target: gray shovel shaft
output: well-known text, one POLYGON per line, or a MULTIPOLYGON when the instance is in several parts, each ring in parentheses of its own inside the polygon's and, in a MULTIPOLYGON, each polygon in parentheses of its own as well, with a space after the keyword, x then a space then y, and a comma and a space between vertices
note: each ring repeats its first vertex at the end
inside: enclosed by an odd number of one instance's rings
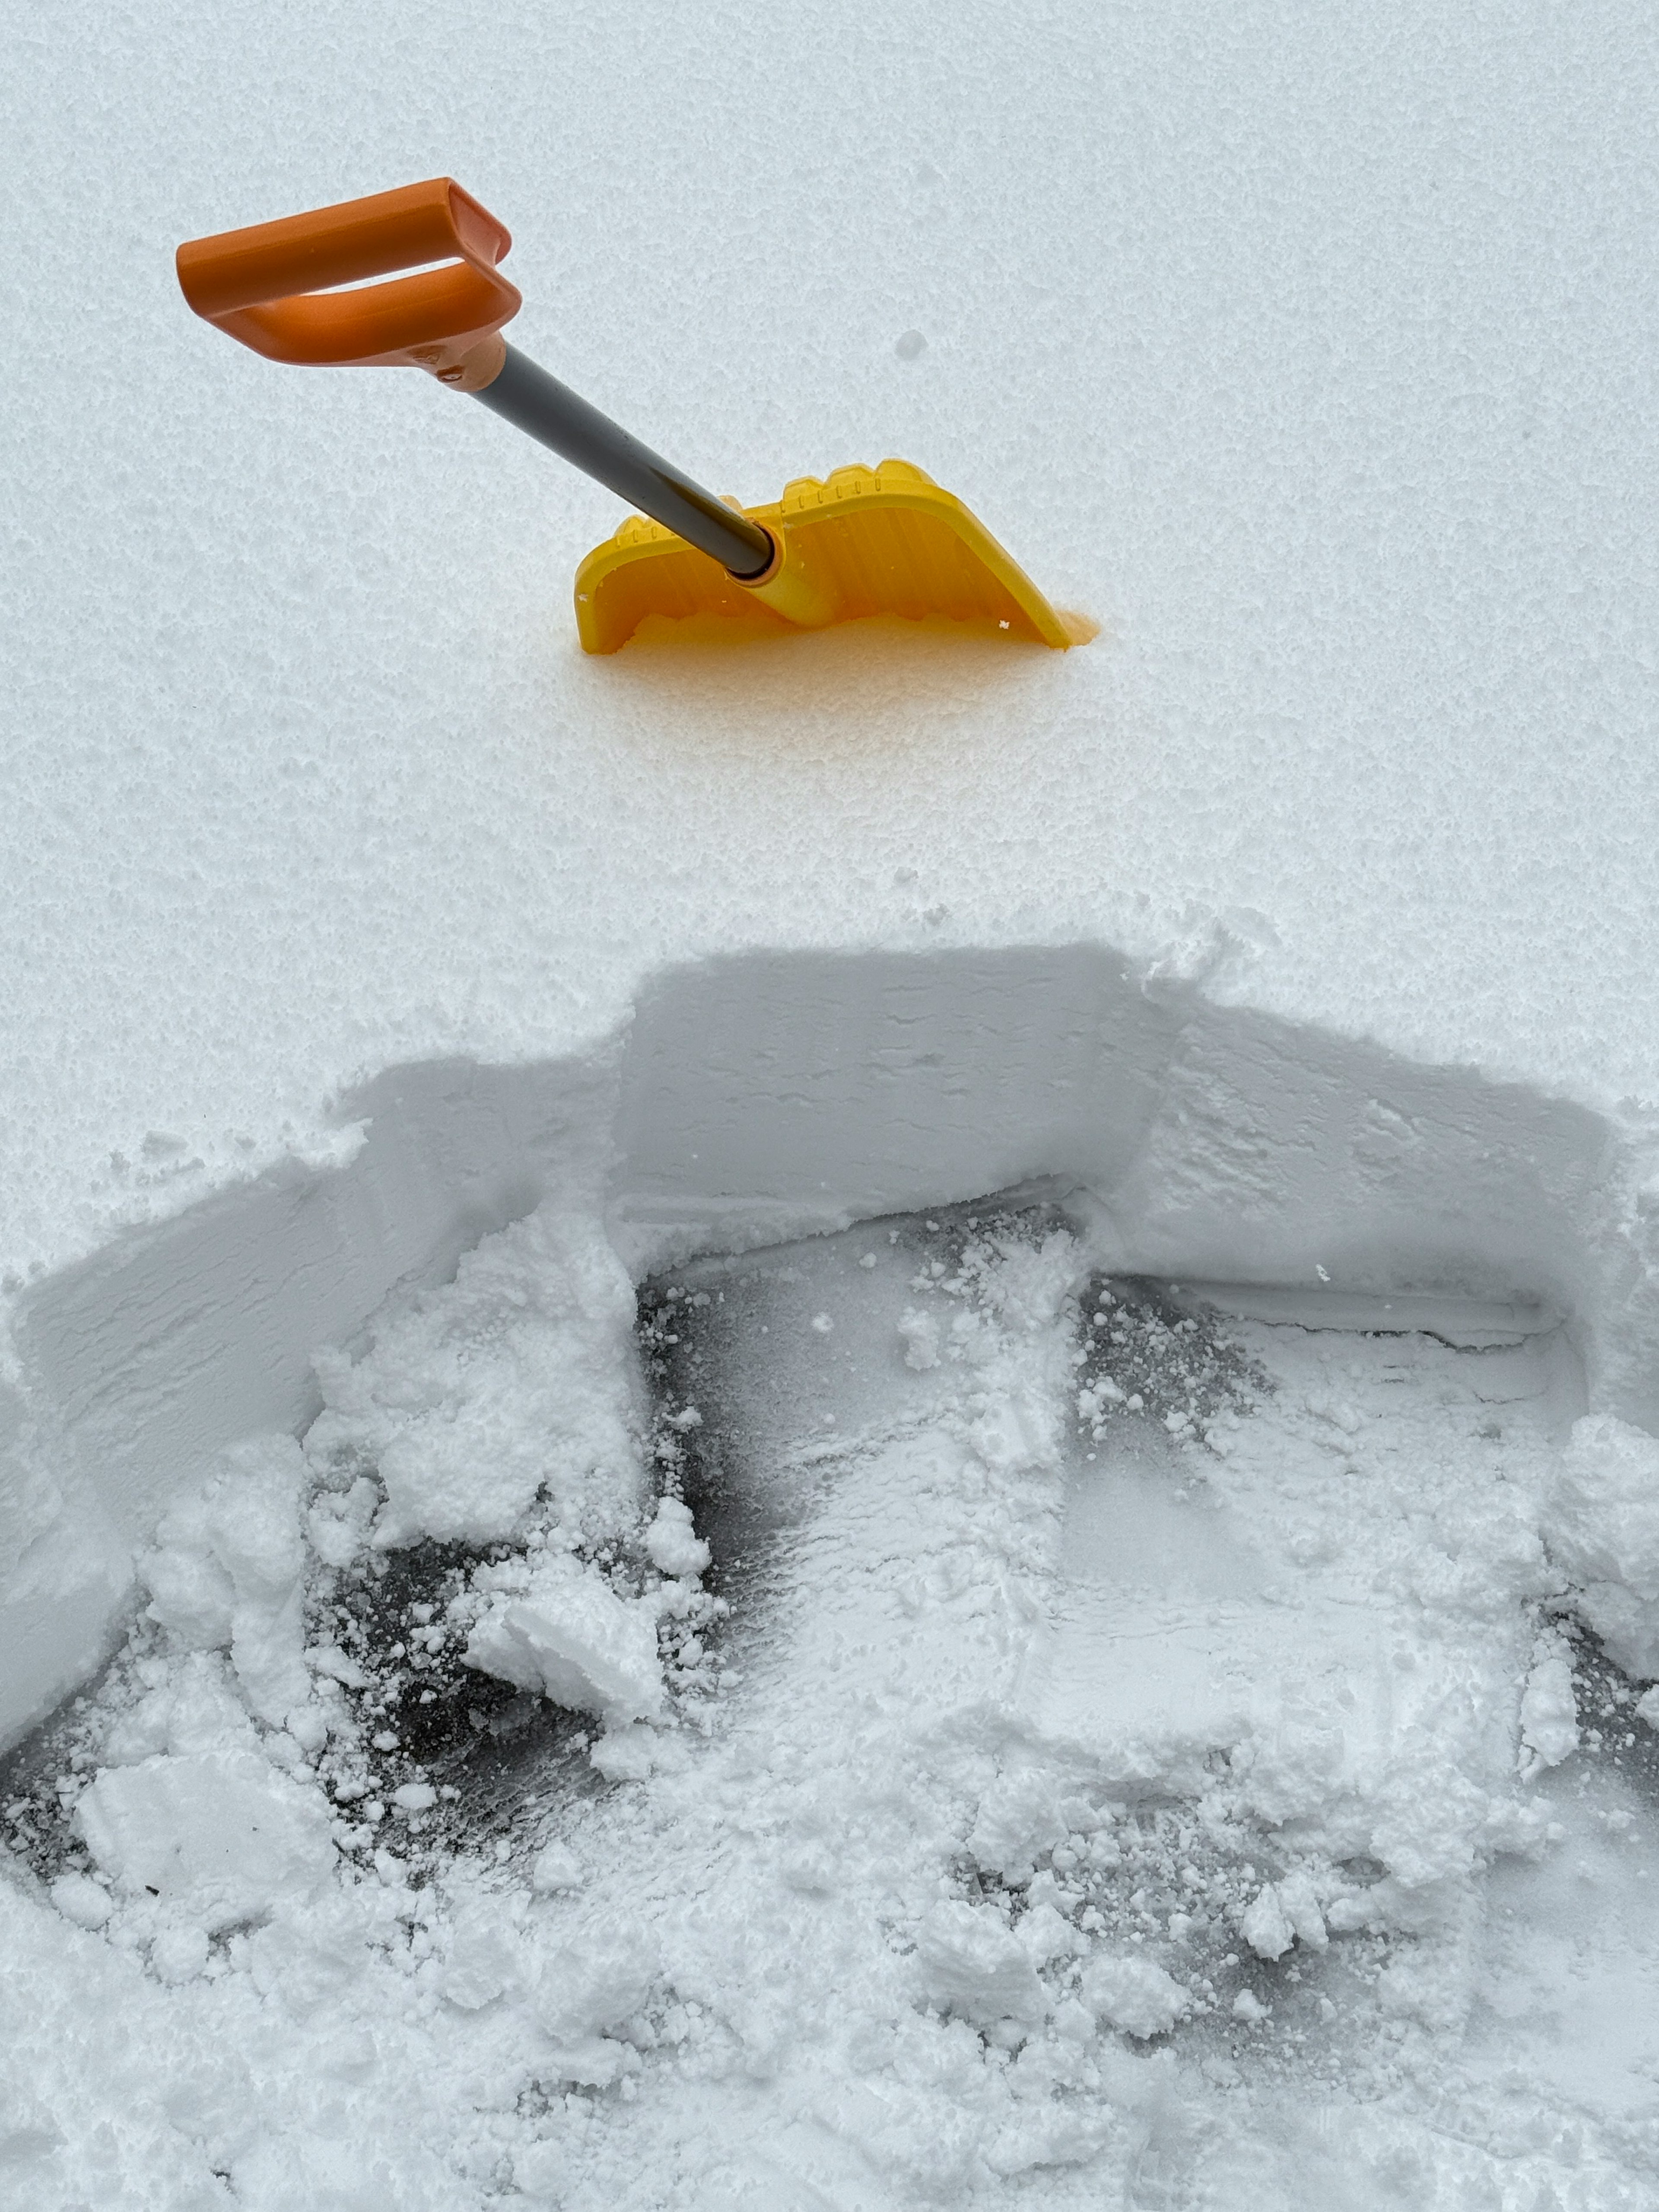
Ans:
POLYGON ((737 577, 752 580, 773 561, 774 545, 767 532, 696 483, 508 344, 503 367, 494 380, 474 394, 487 407, 557 453, 634 507, 710 556, 737 577))

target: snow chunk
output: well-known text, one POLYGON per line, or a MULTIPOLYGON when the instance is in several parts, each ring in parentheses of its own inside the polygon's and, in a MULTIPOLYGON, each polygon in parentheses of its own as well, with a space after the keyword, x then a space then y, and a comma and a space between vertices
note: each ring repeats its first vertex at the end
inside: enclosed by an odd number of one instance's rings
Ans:
POLYGON ((103 1763, 111 1767, 135 1765, 164 1752, 180 1756, 234 1748, 254 1751, 258 1740, 244 1705, 235 1694, 223 1660, 216 1653, 192 1653, 181 1663, 175 1661, 171 1679, 145 1694, 114 1723, 104 1747, 103 1763))
POLYGON ((1276 1960, 1290 1949, 1296 1937, 1276 1885, 1266 1883, 1239 1919, 1240 1934, 1259 1957, 1267 1960, 1276 1960))
POLYGON ((967 1838, 968 1848, 981 1868, 997 1873, 1006 1881, 1017 1883, 1030 1879, 1036 1859, 1064 1838, 1068 1830, 1056 1804, 1051 1783, 1036 1773, 1012 1775, 1000 1779, 981 1801, 974 1827, 967 1838))
POLYGON ((1534 1662, 1528 1676, 1520 1706, 1522 1747, 1518 1760, 1519 1771, 1527 1778, 1559 1764, 1577 1748, 1580 1737, 1571 1660, 1559 1638, 1540 1637, 1534 1647, 1534 1662))
POLYGON ((334 1644, 322 1644, 307 1648, 305 1656, 308 1668, 347 1687, 360 1690, 368 1687, 368 1677, 361 1665, 334 1644))
POLYGON ((1081 2001, 1097 2019, 1141 2039, 1166 2033, 1192 2011, 1191 1994, 1163 1969, 1146 1959, 1130 1956, 1096 1959, 1085 1972, 1080 1992, 1081 2001))
POLYGON ((923 1921, 917 1941, 917 1958, 924 1993, 940 2010, 953 2013, 983 2027, 1007 2018, 1032 2023, 1041 2019, 1047 2005, 1044 1992, 1026 1949, 994 1911, 959 1900, 936 1905, 923 1921))
POLYGON ((1053 1905, 1045 1902, 1036 1905, 1020 1918, 1015 1936, 1035 1966, 1041 1966, 1059 1957, 1073 1955, 1085 1948, 1085 1941, 1073 1925, 1053 1905))
POLYGON ((366 1476, 359 1476, 344 1494, 327 1490, 315 1498, 306 1516, 307 1535, 313 1548, 325 1565, 339 1568, 349 1565, 365 1548, 380 1496, 379 1486, 366 1476))
POLYGON ((228 1455, 228 1465, 198 1494, 175 1505, 158 1528, 156 1547, 141 1561, 141 1571, 151 1593, 150 1614, 187 1644, 201 1650, 230 1646, 234 1665, 250 1705, 263 1720, 279 1724, 289 1708, 307 1702, 310 1686, 303 1656, 303 1605, 306 1559, 299 1505, 307 1475, 302 1453, 292 1437, 273 1435, 242 1444, 228 1455))
POLYGON ((653 1771, 657 1761, 657 1740, 651 1728, 638 1723, 611 1729, 590 1749, 589 1762, 607 1782, 645 1781, 653 1771))
POLYGON ((1328 1941, 1326 1921, 1310 1876, 1304 1869, 1292 1869, 1277 1885, 1279 1906, 1297 1937, 1316 1951, 1326 1949, 1328 1941))
POLYGON ((897 1331, 904 1347, 905 1365, 915 1371, 925 1371, 938 1365, 939 1358, 939 1336, 937 1321, 933 1316, 920 1309, 911 1308, 901 1314, 897 1331))
POLYGON ((535 1996, 535 2011, 543 2027, 573 2058, 566 2078, 586 2080, 592 2076, 575 2069, 597 2058, 615 2064, 609 2054, 594 2053, 588 2048, 594 2039, 624 2023, 644 2006, 658 1973, 658 1958, 648 1939, 637 1928, 612 1922, 588 1929, 579 1941, 544 1958, 535 1996))
POLYGON ((208 1935, 200 1926, 189 1923, 167 1925, 155 1936, 150 1949, 150 1965, 161 1981, 175 1985, 198 1978, 208 1964, 210 1948, 208 1935))
POLYGON ((535 1861, 531 1874, 531 1890, 540 1896, 581 1887, 585 1878, 580 1863, 570 1849, 556 1840, 545 1844, 535 1861))
POLYGON ((378 1465, 387 1501, 373 1539, 378 1547, 404 1547, 422 1538, 484 1543, 507 1539, 544 1490, 557 1518, 574 1524, 590 1514, 613 1524, 635 1511, 644 1484, 636 1449, 631 1342, 635 1315, 634 1288, 592 1213, 564 1194, 550 1196, 537 1212, 483 1242, 462 1260, 453 1281, 375 1324, 369 1350, 356 1364, 337 1353, 316 1360, 326 1408, 307 1436, 307 1450, 319 1467, 346 1448, 378 1465))
POLYGON ((709 1546, 696 1535, 690 1510, 678 1499, 665 1496, 659 1503, 656 1514, 646 1533, 645 1547, 651 1560, 662 1574, 677 1578, 694 1578, 702 1576, 711 1562, 709 1546))
POLYGON ((1587 1416, 1575 1423, 1544 1510, 1543 1531, 1555 1560, 1582 1590, 1581 1611, 1618 1666, 1640 1679, 1659 1678, 1659 1439, 1612 1416, 1587 1416))
POLYGON ((461 2010, 476 2011, 494 2002, 516 1980, 521 1942, 515 1926, 499 1909, 482 1905, 462 1911, 457 1917, 452 1933, 441 1985, 444 1999, 461 2010))
POLYGON ((1327 1923, 1310 1877, 1304 1869, 1294 1869, 1276 1883, 1265 1884, 1238 1921, 1240 1934, 1260 1958, 1277 1961, 1299 1938, 1315 1950, 1324 1950, 1328 1943, 1327 1923))
POLYGON ((327 1876, 335 1863, 328 1810, 319 1793, 291 1784, 254 1753, 235 1752, 181 1757, 163 1753, 134 1766, 102 1770, 78 1802, 75 1821, 100 1868, 126 1893, 150 1892, 196 1920, 209 1931, 266 1917, 282 1903, 305 1901, 327 1876))
POLYGON ((93 1930, 103 1926, 113 1911, 112 1900, 106 1890, 93 1880, 82 1875, 67 1874, 58 1878, 50 1887, 49 1893, 53 1905, 62 1915, 83 1929, 93 1930))
POLYGON ((469 1638, 463 1663, 542 1695, 562 1706, 619 1721, 654 1717, 662 1709, 663 1693, 654 1607, 647 1601, 621 1600, 596 1570, 583 1566, 563 1553, 544 1557, 529 1574, 522 1595, 496 1593, 469 1638))

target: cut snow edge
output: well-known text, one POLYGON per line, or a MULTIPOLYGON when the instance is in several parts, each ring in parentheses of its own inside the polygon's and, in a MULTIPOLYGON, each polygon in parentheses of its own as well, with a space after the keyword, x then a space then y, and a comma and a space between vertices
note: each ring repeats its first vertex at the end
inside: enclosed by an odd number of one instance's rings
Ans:
POLYGON ((702 1249, 736 1249, 1044 1179, 1087 1215, 1104 1265, 1293 1295, 1297 1316, 1325 1295, 1490 1300, 1518 1317, 1549 1307, 1567 1316, 1595 1410, 1659 1429, 1659 1278, 1638 1194, 1648 1169, 1638 1141, 1582 1106, 1207 1000, 1192 983, 1138 975, 1109 947, 1079 945, 909 954, 758 953, 665 971, 646 988, 626 1029, 592 1054, 513 1067, 431 1062, 388 1070, 342 1105, 364 1140, 337 1168, 290 1163, 33 1286, 14 1309, 15 1387, 0 1409, 0 1746, 13 1742, 100 1661, 131 1588, 131 1553, 239 1438, 306 1425, 321 1407, 313 1358, 323 1346, 350 1346, 391 1292, 442 1282, 480 1238, 550 1200, 603 1234, 634 1279, 702 1249))

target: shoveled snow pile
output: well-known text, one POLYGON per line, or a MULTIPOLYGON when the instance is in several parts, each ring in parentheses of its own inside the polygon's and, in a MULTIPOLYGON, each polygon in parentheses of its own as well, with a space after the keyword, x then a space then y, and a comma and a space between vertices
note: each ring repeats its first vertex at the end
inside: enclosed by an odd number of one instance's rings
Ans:
MULTIPOLYGON (((489 1242, 412 1328, 389 1313, 302 1443, 250 1445, 167 1522, 145 1570, 151 1597, 103 1684, 11 1762, 10 1840, 43 1881, 4 1891, 14 2163, 33 2202, 86 2197, 100 2169, 96 2116, 143 2083, 121 2151, 131 2195, 210 2204, 221 2172, 240 2203, 551 2205, 995 2203, 1095 2205, 1158 2184, 1168 2202, 1300 2205, 1322 2172, 1379 2205, 1407 2171, 1418 2202, 1625 2205, 1653 2181, 1645 2029, 1659 1960, 1648 1910, 1659 1742, 1582 1629, 1615 1587, 1640 1611, 1646 1527, 1631 1508, 1632 1439, 1583 1418, 1555 1335, 1462 1352, 1431 1339, 1238 1322, 1101 1269, 1081 1230, 1042 1210, 890 1224, 690 1270, 644 1300, 645 1392, 620 1360, 606 1418, 542 1431, 532 1393, 510 1456, 549 1469, 482 1542, 387 1540, 387 1486, 343 1407, 412 1409, 432 1431, 472 1419, 474 1364, 510 1374, 526 1345, 553 1346, 569 1297, 570 1246, 533 1218, 489 1242), (55 1925, 106 1998, 71 2044, 37 2022, 55 1925)), ((562 1350, 577 1400, 596 1355, 582 1330, 562 1350)), ((446 1529, 463 1511, 458 1474, 442 1489, 446 1529)))

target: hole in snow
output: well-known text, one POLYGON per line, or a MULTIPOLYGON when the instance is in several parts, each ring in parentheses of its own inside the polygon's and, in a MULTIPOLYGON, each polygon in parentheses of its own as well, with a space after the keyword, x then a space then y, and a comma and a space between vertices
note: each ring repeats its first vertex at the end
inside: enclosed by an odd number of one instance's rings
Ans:
MULTIPOLYGON (((1248 932, 1218 918, 1146 973, 1098 948, 712 963, 653 985, 615 1055, 541 1067, 395 1070, 348 1104, 362 1139, 330 1170, 289 1165, 121 1241, 23 1299, 16 1524, 4 1605, 3 1832, 68 1920, 136 1958, 179 2016, 231 1976, 311 2019, 357 1991, 387 2046, 350 2059, 362 2110, 398 2110, 447 2174, 423 2114, 461 2036, 489 2038, 502 2141, 553 2197, 572 2143, 599 2160, 645 2138, 629 2117, 747 2159, 782 2109, 861 2114, 848 2158, 902 2160, 869 2116, 902 2109, 907 2142, 967 2145, 950 2185, 1113 2159, 1118 2119, 1164 2094, 1139 2059, 1171 2043, 1193 2062, 1145 2185, 1188 2172, 1217 2100, 1248 2078, 1270 2115, 1381 2100, 1413 2145, 1571 2103, 1597 2142, 1640 2119, 1656 1839, 1650 1723, 1655 1304, 1623 1138, 1583 1109, 1210 1004, 1196 988, 1249 958, 1248 932)), ((303 2038, 283 2047, 301 2105, 317 2087, 303 2038)))

